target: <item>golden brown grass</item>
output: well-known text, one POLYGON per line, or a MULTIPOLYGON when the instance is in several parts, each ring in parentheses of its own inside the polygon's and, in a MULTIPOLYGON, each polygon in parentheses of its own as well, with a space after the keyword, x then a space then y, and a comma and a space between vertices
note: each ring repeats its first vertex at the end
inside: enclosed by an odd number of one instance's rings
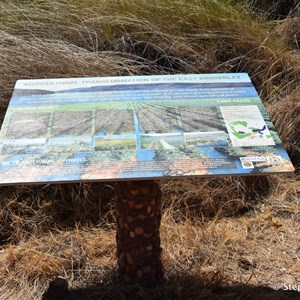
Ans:
MULTIPOLYGON (((53 276, 61 275, 68 279, 71 289, 70 299, 279 299, 297 299, 298 293, 277 292, 272 289, 274 283, 300 283, 299 247, 300 195, 299 175, 284 176, 211 178, 161 181, 164 201, 161 232, 166 280, 160 287, 150 289, 124 285, 117 281, 114 242, 114 184, 106 183, 5 187, 0 187, 0 300, 39 299, 53 276)), ((0 124, 2 121, 15 81, 22 78, 71 77, 183 73, 238 72, 244 71, 250 74, 296 167, 300 167, 300 147, 299 90, 300 66, 298 40, 299 16, 296 11, 285 19, 269 22, 264 14, 257 16, 248 10, 250 1, 158 1, 138 0, 120 1, 72 1, 45 0, 41 1, 0 1, 0 69, 2 74, 0 84, 0 124)))

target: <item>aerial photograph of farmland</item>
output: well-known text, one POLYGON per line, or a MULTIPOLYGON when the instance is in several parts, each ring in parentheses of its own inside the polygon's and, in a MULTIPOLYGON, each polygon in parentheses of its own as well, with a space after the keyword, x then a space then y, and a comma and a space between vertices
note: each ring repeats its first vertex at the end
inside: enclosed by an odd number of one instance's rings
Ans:
POLYGON ((181 118, 182 130, 186 132, 192 132, 199 131, 204 132, 211 131, 224 130, 224 122, 217 109, 217 107, 180 107, 179 109, 181 118))
POLYGON ((68 136, 89 135, 91 132, 91 127, 92 113, 89 111, 83 111, 79 112, 77 111, 64 112, 58 111, 54 113, 53 118, 51 136, 68 136))
POLYGON ((97 110, 96 113, 95 132, 97 133, 111 135, 129 134, 134 132, 134 124, 133 109, 106 109, 104 110, 97 110))
POLYGON ((36 138, 45 137, 47 134, 48 125, 50 116, 50 114, 46 113, 13 113, 10 119, 10 122, 7 129, 6 135, 16 139, 25 138, 36 138))
POLYGON ((137 105, 137 113, 139 122, 140 130, 146 133, 158 133, 177 132, 179 128, 178 121, 178 113, 174 107, 168 107, 150 104, 145 103, 137 105))

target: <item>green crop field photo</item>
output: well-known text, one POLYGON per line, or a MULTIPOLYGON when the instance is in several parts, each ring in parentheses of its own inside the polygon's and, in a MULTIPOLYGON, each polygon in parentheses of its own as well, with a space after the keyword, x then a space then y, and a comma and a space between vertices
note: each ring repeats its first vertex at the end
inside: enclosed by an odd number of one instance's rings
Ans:
POLYGON ((95 143, 95 148, 94 146, 95 151, 102 151, 121 150, 135 150, 136 148, 136 140, 132 139, 120 139, 114 138, 116 139, 100 138, 96 138, 95 143))

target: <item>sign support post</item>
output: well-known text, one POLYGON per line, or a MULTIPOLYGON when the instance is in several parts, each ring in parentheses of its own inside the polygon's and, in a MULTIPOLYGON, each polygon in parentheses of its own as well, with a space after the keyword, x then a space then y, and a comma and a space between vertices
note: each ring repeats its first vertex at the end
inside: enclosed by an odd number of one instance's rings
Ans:
POLYGON ((121 279, 127 282, 138 282, 144 285, 150 285, 159 282, 163 276, 163 268, 161 260, 160 234, 161 208, 161 192, 158 182, 154 180, 148 180, 140 181, 122 181, 117 183, 116 188, 117 195, 116 206, 116 212, 117 232, 116 234, 119 275, 121 279))

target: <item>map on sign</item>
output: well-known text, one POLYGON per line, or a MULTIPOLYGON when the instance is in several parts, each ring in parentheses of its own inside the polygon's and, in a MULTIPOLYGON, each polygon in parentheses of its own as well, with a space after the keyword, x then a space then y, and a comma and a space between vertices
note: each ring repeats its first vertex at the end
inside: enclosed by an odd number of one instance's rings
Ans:
POLYGON ((183 176, 230 175, 237 174, 264 174, 292 172, 294 169, 264 108, 260 99, 247 74, 214 74, 81 78, 25 80, 17 81, 1 130, 0 139, 0 184, 113 180, 183 176))
POLYGON ((220 107, 221 112, 223 117, 231 140, 233 146, 240 146, 242 147, 250 145, 253 146, 261 146, 276 145, 269 130, 261 114, 257 105, 246 105, 240 107, 232 106, 220 107))

